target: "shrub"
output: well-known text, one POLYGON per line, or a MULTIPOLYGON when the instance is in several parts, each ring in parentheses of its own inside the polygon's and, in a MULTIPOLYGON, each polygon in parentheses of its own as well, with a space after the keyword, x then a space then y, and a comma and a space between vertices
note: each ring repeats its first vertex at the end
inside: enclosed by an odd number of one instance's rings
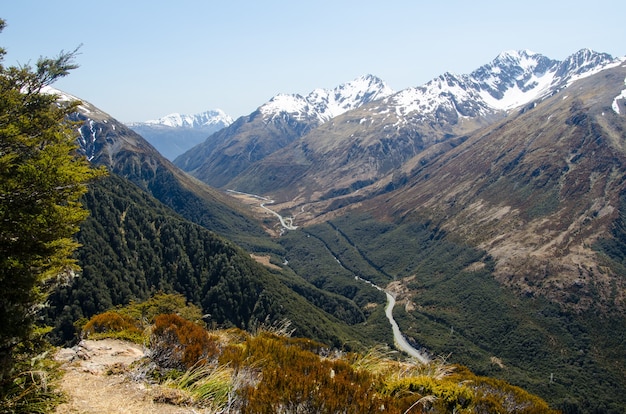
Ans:
POLYGON ((115 311, 109 311, 93 316, 84 326, 82 332, 82 337, 96 339, 106 337, 110 337, 129 340, 141 343, 144 339, 138 321, 126 315, 121 314, 115 311))
POLYGON ((229 396, 232 390, 232 379, 231 374, 232 370, 224 366, 210 366, 205 364, 195 366, 189 369, 181 375, 174 378, 167 379, 161 386, 157 395, 153 399, 158 402, 167 402, 178 405, 194 404, 205 407, 209 407, 217 411, 223 409, 229 401, 229 396), (178 398, 178 403, 173 397, 178 398), (165 400, 169 397, 169 401, 165 400))
POLYGON ((219 350, 217 338, 212 336, 202 327, 174 314, 156 316, 151 337, 151 346, 152 358, 160 367, 186 370, 197 364, 201 364, 218 355, 219 350))
POLYGON ((424 399, 424 404, 436 412, 471 412, 470 408, 474 398, 474 395, 471 389, 461 382, 454 381, 449 379, 436 379, 430 376, 422 375, 421 376, 405 378, 386 383, 385 394, 391 395, 401 399, 411 396, 413 399, 417 396, 420 400, 424 399))
POLYGON ((177 293, 171 294, 160 292, 143 302, 132 302, 128 305, 120 309, 119 312, 128 316, 138 321, 143 325, 152 324, 157 316, 163 314, 176 314, 183 318, 193 322, 202 324, 202 310, 197 306, 187 302, 186 298, 182 295, 177 293))
POLYGON ((59 384, 62 374, 58 363, 52 359, 52 348, 44 339, 44 335, 49 332, 49 328, 36 328, 29 339, 21 343, 16 349, 14 368, 10 379, 0 382, 0 413, 31 414, 54 412, 55 407, 65 400, 65 396, 60 390, 59 384))

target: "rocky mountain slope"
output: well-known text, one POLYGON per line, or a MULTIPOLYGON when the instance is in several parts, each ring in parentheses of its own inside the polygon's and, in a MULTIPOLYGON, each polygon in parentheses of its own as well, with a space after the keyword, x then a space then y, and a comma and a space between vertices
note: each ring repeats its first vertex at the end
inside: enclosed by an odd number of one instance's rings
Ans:
POLYGON ((374 202, 372 211, 382 212, 389 217, 418 217, 436 222, 444 229, 485 250, 496 259, 496 275, 504 284, 512 284, 529 294, 544 294, 561 303, 578 309, 610 303, 624 307, 626 298, 624 280, 607 270, 593 246, 599 238, 611 237, 611 230, 624 208, 620 199, 626 188, 626 148, 624 141, 626 118, 611 107, 625 86, 626 66, 622 65, 575 82, 568 88, 522 111, 473 134, 457 146, 429 162, 420 154, 407 165, 406 184, 400 189, 381 196, 374 202))
POLYGON ((128 127, 140 135, 153 145, 162 155, 171 160, 193 147, 203 142, 210 135, 232 124, 233 119, 221 110, 217 109, 193 115, 187 115, 174 113, 155 120, 127 123, 128 127))
MULTIPOLYGON (((138 298, 144 298, 158 290, 175 291, 185 294, 188 300, 202 306, 216 324, 251 328, 254 324, 288 318, 301 334, 338 345, 358 338, 357 343, 369 342, 360 331, 369 331, 369 326, 356 331, 355 325, 365 323, 367 316, 353 300, 321 290, 300 277, 287 267, 275 265, 285 249, 270 238, 263 221, 253 217, 249 209, 224 193, 211 188, 187 175, 164 158, 143 138, 90 103, 83 101, 71 118, 77 124, 79 149, 93 164, 106 166, 111 176, 93 183, 83 201, 90 213, 77 237, 82 247, 75 253, 83 273, 70 284, 61 286, 50 296, 47 321, 55 330, 52 335, 59 341, 69 340, 75 332, 74 321, 138 298), (266 267, 259 265, 256 261, 265 261, 266 267)), ((383 327, 380 331, 382 338, 391 334, 383 327)), ((64 99, 76 99, 69 95, 56 91, 64 99)))
MULTIPOLYGON (((381 100, 369 103, 332 119, 278 151, 256 162, 228 183, 227 187, 250 192, 271 193, 282 201, 295 200, 299 203, 331 198, 353 192, 400 168, 414 156, 427 150, 436 153, 463 140, 474 131, 506 117, 513 108, 521 108, 562 89, 574 80, 594 73, 603 68, 616 65, 621 61, 604 54, 582 50, 562 62, 551 60, 541 55, 528 52, 510 52, 501 54, 493 61, 468 75, 457 76, 447 73, 420 87, 406 89, 381 100)), ((213 159, 207 158, 205 163, 210 164, 213 159)))
POLYGON ((392 91, 382 80, 368 74, 331 90, 317 89, 306 96, 281 94, 276 96, 248 116, 240 118, 229 127, 213 135, 203 143, 183 154, 174 160, 175 164, 185 170, 193 172, 194 176, 215 187, 223 186, 251 165, 285 146, 331 119, 345 112, 359 107, 367 103, 390 95, 392 91))
MULTIPOLYGON (((105 166, 112 172, 129 180, 186 218, 223 236, 236 239, 241 236, 249 242, 256 237, 265 238, 265 232, 258 222, 247 214, 245 209, 223 194, 199 182, 180 170, 164 157, 149 143, 141 136, 103 111, 86 101, 82 101, 77 112, 71 116, 78 124, 80 150, 92 163, 105 166)), ((80 100, 63 92, 50 89, 63 99, 80 100)))

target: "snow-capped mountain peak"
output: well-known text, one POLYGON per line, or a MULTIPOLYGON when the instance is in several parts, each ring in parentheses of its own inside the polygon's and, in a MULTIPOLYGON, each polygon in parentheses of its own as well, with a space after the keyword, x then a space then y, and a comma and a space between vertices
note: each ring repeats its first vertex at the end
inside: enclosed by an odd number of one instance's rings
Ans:
POLYGON ((599 53, 589 49, 581 49, 581 50, 565 59, 560 65, 556 72, 555 76, 563 78, 568 84, 578 79, 586 77, 608 68, 616 66, 625 61, 624 57, 618 58, 614 58, 610 55, 606 53, 599 53))
POLYGON ((278 94, 273 97, 265 104, 260 109, 264 115, 269 116, 275 115, 279 113, 284 112, 295 115, 297 119, 299 114, 303 114, 307 112, 309 107, 309 102, 302 96, 298 94, 278 94))
POLYGON ((508 62, 516 64, 523 67, 526 66, 533 66, 533 64, 536 60, 535 57, 540 54, 534 52, 527 49, 521 50, 509 50, 499 53, 493 62, 504 63, 508 62))
POLYGON ((234 120, 221 109, 215 109, 192 115, 187 115, 176 113, 170 114, 155 120, 150 120, 142 122, 129 123, 131 127, 140 125, 157 126, 162 126, 176 128, 186 128, 221 127, 225 127, 231 124, 234 120))
POLYGON ((403 116, 411 114, 413 117, 426 118, 441 110, 456 112, 458 117, 482 115, 499 111, 506 111, 520 107, 530 102, 547 96, 567 86, 573 81, 619 64, 624 58, 614 58, 605 53, 598 53, 588 49, 582 49, 563 61, 553 60, 529 50, 509 51, 502 52, 491 62, 482 66, 470 74, 456 76, 447 72, 420 87, 406 89, 390 97, 387 101, 396 107, 396 113, 403 116))
POLYGON ((318 88, 309 93, 306 97, 296 94, 289 95, 281 94, 274 96, 270 101, 259 108, 262 114, 267 118, 272 119, 281 114, 286 113, 297 119, 315 118, 321 123, 350 110, 372 101, 386 97, 395 92, 381 79, 372 75, 363 75, 350 82, 341 85, 333 89, 326 89, 318 88))
POLYGON ((177 113, 173 113, 158 119, 141 122, 130 123, 126 125, 134 130, 155 146, 162 155, 171 160, 196 145, 202 142, 209 136, 215 132, 229 126, 233 123, 233 119, 223 111, 219 109, 215 109, 192 115, 185 115, 177 113))

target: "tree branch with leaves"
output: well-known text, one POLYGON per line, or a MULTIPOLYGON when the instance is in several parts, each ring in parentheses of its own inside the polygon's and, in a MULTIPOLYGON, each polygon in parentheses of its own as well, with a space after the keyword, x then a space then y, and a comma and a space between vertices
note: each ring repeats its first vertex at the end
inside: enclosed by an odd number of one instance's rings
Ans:
MULTIPOLYGON (((87 214, 80 202, 88 181, 103 174, 102 170, 92 169, 87 160, 78 154, 76 141, 77 133, 66 117, 76 109, 77 102, 60 102, 57 95, 42 92, 44 87, 50 85, 78 67, 74 62, 78 48, 70 52, 61 52, 57 58, 40 58, 34 68, 29 66, 7 67, 1 64, 6 51, 0 48, 0 287, 0 384, 4 385, 13 378, 15 365, 20 353, 33 348, 26 345, 36 331, 37 312, 43 305, 47 294, 52 286, 78 269, 72 254, 78 246, 73 237, 87 214)), ((0 19, 0 32, 6 23, 0 19)))

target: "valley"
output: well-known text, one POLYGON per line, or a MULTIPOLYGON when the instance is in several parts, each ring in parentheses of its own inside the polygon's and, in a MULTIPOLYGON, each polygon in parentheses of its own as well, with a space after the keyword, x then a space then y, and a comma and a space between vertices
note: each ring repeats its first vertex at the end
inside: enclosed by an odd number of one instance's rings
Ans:
POLYGON ((81 123, 81 151, 111 172, 110 178, 93 186, 85 201, 92 214, 81 230, 79 260, 84 272, 72 285, 60 288, 51 298, 50 319, 59 340, 68 340, 75 331, 74 321, 162 290, 179 292, 209 315, 212 326, 252 329, 262 323, 290 320, 297 336, 311 338, 347 352, 379 345, 406 352, 421 360, 443 358, 490 377, 502 379, 542 396, 566 414, 590 411, 617 413, 626 402, 610 390, 625 388, 626 274, 624 219, 626 186, 625 121, 618 109, 626 71, 622 60, 584 49, 560 62, 525 51, 505 53, 468 75, 445 74, 424 85, 395 93, 374 77, 364 77, 343 87, 304 96, 279 95, 248 116, 241 117, 170 163, 141 137, 93 107, 73 120, 81 123))
MULTIPOLYGON (((426 364, 431 360, 426 353, 415 348, 406 340, 393 316, 393 310, 396 304, 396 299, 393 294, 367 280, 363 279, 355 275, 356 279, 371 286, 376 289, 385 293, 387 302, 385 309, 385 315, 391 325, 394 339, 394 345, 401 351, 414 358, 421 363, 426 364)), ((298 226, 293 225, 294 217, 283 218, 280 214, 266 207, 265 205, 274 203, 274 200, 258 195, 243 193, 232 190, 228 190, 227 192, 248 205, 251 201, 255 205, 254 201, 261 202, 259 205, 264 210, 269 212, 278 218, 281 228, 279 236, 286 230, 297 230, 298 226)), ((269 259, 256 256, 255 259, 267 266, 277 266, 270 263, 269 259)), ((333 255, 333 259, 337 261, 339 265, 343 267, 340 261, 333 255)), ((289 263, 285 260, 284 265, 289 263)))
POLYGON ((245 193, 233 190, 227 190, 228 194, 232 195, 246 205, 254 205, 257 201, 259 206, 264 212, 267 212, 276 217, 281 227, 279 235, 283 233, 284 230, 295 230, 299 227, 293 224, 295 217, 284 217, 275 211, 266 206, 269 204, 274 204, 275 201, 267 197, 265 197, 254 194, 245 193))

